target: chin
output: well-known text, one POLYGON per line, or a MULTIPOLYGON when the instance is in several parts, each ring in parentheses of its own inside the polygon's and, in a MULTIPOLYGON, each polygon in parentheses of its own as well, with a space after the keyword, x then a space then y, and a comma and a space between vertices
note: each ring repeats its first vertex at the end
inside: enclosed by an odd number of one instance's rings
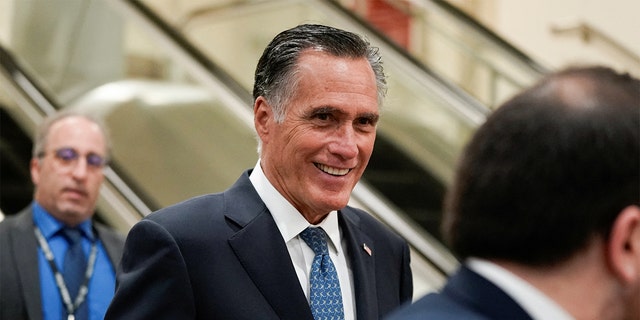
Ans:
POLYGON ((83 219, 84 219, 90 215, 88 212, 87 208, 74 206, 75 207, 68 207, 63 209, 62 211, 64 215, 70 218, 83 219))
MULTIPOLYGON (((327 202, 324 204, 329 210, 327 211, 338 210, 343 208, 348 204, 349 198, 350 197, 346 197, 346 199, 337 200, 337 198, 335 201, 327 202)), ((323 199, 327 199, 331 196, 328 196, 323 199)))

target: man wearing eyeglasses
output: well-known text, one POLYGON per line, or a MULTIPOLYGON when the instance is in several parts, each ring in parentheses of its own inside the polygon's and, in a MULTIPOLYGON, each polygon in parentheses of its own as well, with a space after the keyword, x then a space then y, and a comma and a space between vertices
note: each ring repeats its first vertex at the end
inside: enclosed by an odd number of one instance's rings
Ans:
POLYGON ((0 225, 0 319, 102 319, 114 292, 115 282, 115 267, 119 262, 124 244, 124 236, 92 220, 100 187, 104 179, 103 170, 108 158, 109 150, 108 135, 99 121, 83 114, 66 111, 47 118, 39 127, 35 137, 30 170, 35 189, 33 202, 25 209, 16 215, 7 217, 0 225))

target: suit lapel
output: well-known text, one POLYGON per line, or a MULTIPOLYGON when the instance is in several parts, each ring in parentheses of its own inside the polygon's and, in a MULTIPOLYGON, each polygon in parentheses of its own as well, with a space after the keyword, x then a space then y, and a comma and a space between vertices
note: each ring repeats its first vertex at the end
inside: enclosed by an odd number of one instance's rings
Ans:
POLYGON ((285 244, 274 221, 269 213, 264 210, 258 217, 229 239, 229 243, 247 272, 263 295, 281 319, 312 319, 312 315, 296 274, 285 244))
POLYGON ((241 227, 239 231, 229 238, 229 243, 243 267, 280 319, 313 319, 310 308, 300 284, 284 241, 273 218, 249 181, 247 173, 225 195, 225 215, 241 227))
POLYGON ((31 319, 42 319, 42 307, 40 291, 40 285, 38 265, 38 257, 37 253, 38 246, 34 231, 33 216, 30 206, 25 213, 23 210, 16 222, 18 227, 11 230, 11 240, 12 238, 11 248, 16 259, 18 270, 18 277, 23 289, 21 290, 26 306, 28 312, 31 319))
POLYGON ((359 222, 359 217, 347 207, 340 211, 339 218, 340 227, 347 243, 348 251, 348 258, 350 262, 353 276, 356 307, 356 314, 358 319, 379 319, 378 310, 374 259, 372 255, 375 254, 375 244, 371 238, 360 229, 359 222))

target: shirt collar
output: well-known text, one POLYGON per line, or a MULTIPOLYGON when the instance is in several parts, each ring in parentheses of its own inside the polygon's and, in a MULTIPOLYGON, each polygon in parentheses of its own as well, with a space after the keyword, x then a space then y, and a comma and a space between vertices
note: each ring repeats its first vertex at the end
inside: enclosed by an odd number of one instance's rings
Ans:
MULTIPOLYGON (((56 235, 65 225, 60 221, 55 218, 41 206, 38 202, 34 201, 32 207, 34 223, 40 230, 43 236, 48 240, 52 237, 56 235)), ((88 237, 92 242, 94 239, 94 235, 92 230, 90 218, 78 225, 84 236, 88 237)))
MULTIPOLYGON (((275 188, 267 178, 261 168, 259 159, 256 165, 250 176, 250 180, 260 197, 263 201, 270 212, 285 242, 288 242, 299 235, 298 234, 311 225, 296 208, 284 198, 275 188)), ((341 249, 340 242, 341 237, 339 227, 337 215, 337 211, 333 211, 319 224, 313 226, 321 227, 327 234, 331 244, 328 246, 338 253, 341 249)))
POLYGON ((496 264, 486 260, 475 258, 470 258, 466 261, 466 265, 475 272, 487 279, 504 291, 513 299, 534 319, 544 319, 573 320, 574 318, 570 314, 554 301, 536 288, 528 282, 496 264))

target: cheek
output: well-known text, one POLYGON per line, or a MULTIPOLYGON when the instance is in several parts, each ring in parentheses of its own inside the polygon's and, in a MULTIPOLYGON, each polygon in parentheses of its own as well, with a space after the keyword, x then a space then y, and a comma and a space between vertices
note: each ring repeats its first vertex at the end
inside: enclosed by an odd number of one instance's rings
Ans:
POLYGON ((89 184, 91 184, 88 187, 95 191, 97 193, 99 190, 104 180, 104 176, 101 172, 101 174, 98 174, 90 180, 89 184))
POLYGON ((359 146, 359 150, 361 155, 367 159, 369 159, 374 149, 375 137, 376 137, 375 133, 370 135, 366 135, 362 137, 358 144, 359 146))
POLYGON ((325 144, 326 134, 312 130, 310 128, 301 126, 291 129, 283 138, 282 148, 287 149, 291 152, 297 155, 302 153, 306 153, 305 150, 315 150, 321 148, 325 144))

